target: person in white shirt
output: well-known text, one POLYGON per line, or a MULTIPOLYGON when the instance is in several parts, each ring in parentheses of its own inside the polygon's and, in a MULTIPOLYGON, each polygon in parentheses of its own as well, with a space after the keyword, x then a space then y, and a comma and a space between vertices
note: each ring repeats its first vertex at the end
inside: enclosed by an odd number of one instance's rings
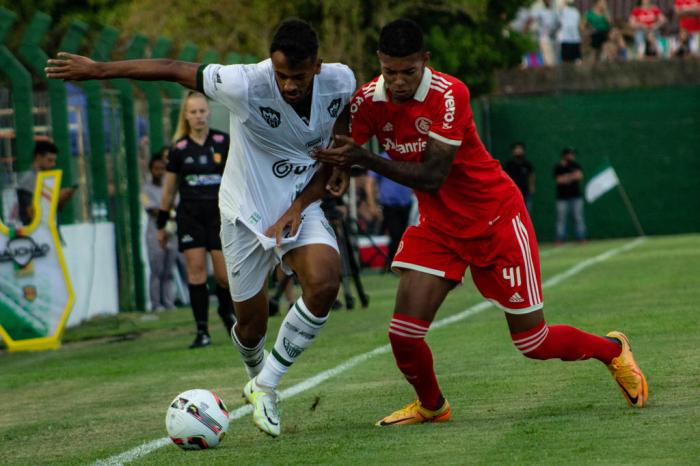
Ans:
POLYGON ((542 5, 534 8, 531 13, 531 19, 536 24, 538 33, 538 41, 543 63, 548 66, 552 66, 556 64, 554 48, 554 39, 558 26, 558 22, 556 10, 552 4, 551 0, 543 0, 542 5))
POLYGON ((165 59, 95 62, 85 57, 60 52, 57 59, 49 59, 46 71, 48 78, 77 80, 123 78, 173 81, 201 92, 230 109, 230 150, 219 193, 222 244, 237 321, 231 333, 251 378, 244 388, 244 396, 254 406, 253 419, 259 429, 272 436, 279 436, 281 429, 276 388, 280 379, 298 357, 314 340, 325 323, 339 288, 340 262, 336 239, 316 200, 327 190, 339 195, 347 185, 347 174, 319 164, 310 156, 316 149, 329 147, 333 133, 348 134, 349 112, 346 107, 357 86, 352 71, 343 64, 323 64, 318 55, 318 38, 312 27, 298 18, 282 21, 275 33, 270 48, 270 59, 251 65, 202 65, 165 59), (287 272, 296 272, 303 294, 284 318, 271 354, 265 356, 264 347, 268 316, 266 280, 271 269, 280 261, 287 272))
POLYGON ((574 0, 566 0, 565 4, 558 14, 559 22, 559 29, 557 33, 557 38, 560 45, 561 61, 565 63, 577 62, 581 61, 581 15, 579 11, 573 4, 574 0))

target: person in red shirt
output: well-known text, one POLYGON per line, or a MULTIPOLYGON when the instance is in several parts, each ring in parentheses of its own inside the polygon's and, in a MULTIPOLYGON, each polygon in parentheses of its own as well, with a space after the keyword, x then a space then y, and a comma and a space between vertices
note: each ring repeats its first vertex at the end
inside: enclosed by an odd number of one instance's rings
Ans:
POLYGON ((538 251, 534 230, 518 188, 486 150, 478 137, 472 114, 468 87, 456 78, 428 67, 429 53, 424 48, 422 31, 414 21, 400 19, 385 25, 380 34, 378 55, 382 74, 359 89, 350 103, 352 138, 336 135, 333 147, 317 151, 316 158, 323 163, 340 166, 360 165, 414 189, 419 202, 420 224, 407 228, 392 265, 400 274, 395 310, 389 328, 389 338, 398 367, 417 392, 418 400, 378 421, 380 426, 447 421, 452 411, 439 386, 434 372, 432 354, 425 340, 429 327, 448 292, 461 282, 468 267, 481 294, 503 309, 515 347, 529 358, 572 361, 595 358, 608 366, 629 404, 638 407, 645 406, 648 393, 647 384, 632 355, 627 338, 621 332, 613 331, 605 337, 590 334, 566 325, 548 325, 544 318, 538 251), (361 147, 374 135, 392 159, 387 160, 361 147))
POLYGON ((666 22, 666 18, 658 6, 652 4, 652 0, 639 0, 638 5, 633 8, 628 22, 635 32, 635 50, 638 58, 644 58, 647 46, 646 35, 651 32, 658 41, 658 28, 666 22))
POLYGON ((689 42, 691 54, 697 55, 700 51, 700 0, 675 0, 675 11, 679 18, 679 28, 686 31, 690 37, 689 42))

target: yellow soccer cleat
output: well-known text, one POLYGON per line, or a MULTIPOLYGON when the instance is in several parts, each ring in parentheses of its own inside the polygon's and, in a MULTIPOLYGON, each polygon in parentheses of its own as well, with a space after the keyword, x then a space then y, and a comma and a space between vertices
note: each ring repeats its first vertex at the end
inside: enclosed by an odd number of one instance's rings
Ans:
POLYGON ((607 334, 607 337, 616 339, 620 342, 622 349, 620 355, 612 360, 608 367, 629 405, 632 407, 642 408, 646 405, 648 397, 648 387, 646 379, 636 362, 632 353, 628 338, 622 333, 617 331, 613 331, 607 334))
POLYGON ((445 422, 449 420, 451 415, 451 407, 446 399, 440 409, 433 411, 423 407, 418 399, 416 401, 380 420, 375 424, 378 426, 403 425, 436 422, 445 422))
POLYGON ((253 420, 258 429, 267 434, 273 437, 279 436, 281 431, 280 424, 279 399, 277 392, 274 390, 269 390, 257 385, 254 378, 248 381, 243 390, 243 397, 253 406, 253 420))

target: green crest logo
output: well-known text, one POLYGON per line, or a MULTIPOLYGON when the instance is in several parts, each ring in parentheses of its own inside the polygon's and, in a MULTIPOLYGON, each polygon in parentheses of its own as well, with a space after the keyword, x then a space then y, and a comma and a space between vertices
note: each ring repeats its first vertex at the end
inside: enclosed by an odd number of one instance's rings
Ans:
POLYGON ((303 349, 293 343, 285 337, 284 339, 283 337, 283 344, 285 349, 287 353, 291 358, 295 358, 300 354, 302 353, 303 349))

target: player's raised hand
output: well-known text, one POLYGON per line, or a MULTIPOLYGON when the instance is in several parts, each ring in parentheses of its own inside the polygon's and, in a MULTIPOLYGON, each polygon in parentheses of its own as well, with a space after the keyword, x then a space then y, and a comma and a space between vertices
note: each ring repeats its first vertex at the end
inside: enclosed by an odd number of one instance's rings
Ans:
POLYGON ((314 153, 314 157, 319 161, 334 166, 349 167, 353 165, 360 165, 365 154, 365 150, 361 146, 357 145, 353 139, 347 136, 341 135, 335 135, 332 147, 325 149, 319 149, 314 153))
POLYGON ((98 78, 98 63, 86 57, 65 52, 59 52, 56 59, 48 59, 45 71, 47 77, 53 79, 58 79, 78 81, 98 78))

